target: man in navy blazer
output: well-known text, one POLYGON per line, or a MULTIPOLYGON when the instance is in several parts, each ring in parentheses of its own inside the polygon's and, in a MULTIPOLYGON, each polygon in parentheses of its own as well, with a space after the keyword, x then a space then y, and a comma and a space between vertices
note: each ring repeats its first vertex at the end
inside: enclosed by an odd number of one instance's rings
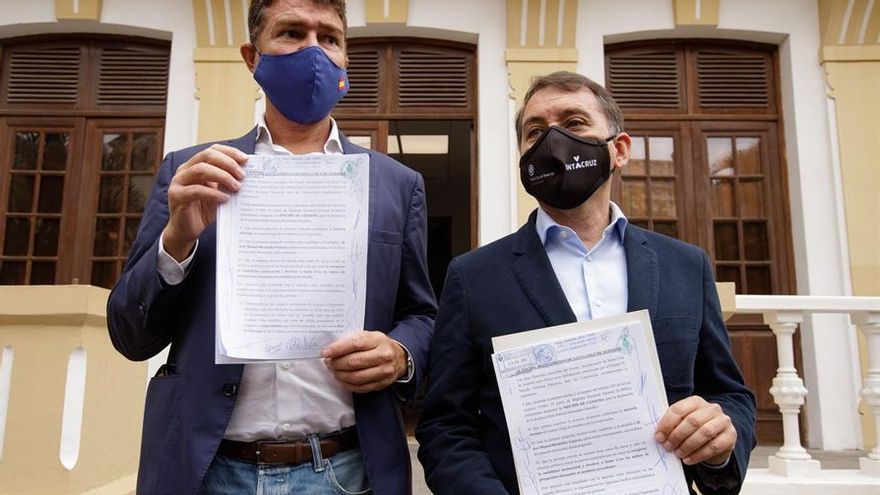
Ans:
POLYGON ((249 11, 250 42, 241 47, 243 58, 267 94, 266 110, 257 127, 239 139, 201 145, 168 154, 160 168, 124 273, 112 291, 108 305, 108 323, 113 344, 124 356, 137 361, 150 358, 171 344, 167 362, 150 382, 146 402, 137 490, 144 494, 253 493, 268 485, 279 493, 329 494, 344 493, 405 494, 411 491, 411 466, 398 403, 413 397, 426 368, 436 304, 427 269, 424 183, 420 175, 386 156, 351 144, 328 114, 347 89, 345 43, 345 4, 343 0, 254 0, 249 11), (239 365, 215 365, 215 217, 217 205, 246 185, 247 154, 369 153, 369 238, 364 329, 328 345, 321 359, 239 365))
MULTIPOLYGON (((689 487, 694 480, 702 493, 738 494, 755 440, 755 403, 732 356, 717 297, 711 265, 705 253, 697 247, 630 225, 618 207, 610 202, 611 172, 627 164, 632 139, 623 131, 622 113, 605 88, 578 74, 559 72, 534 80, 516 121, 522 154, 521 175, 525 188, 541 205, 518 232, 455 259, 448 269, 431 351, 431 378, 416 434, 428 484, 435 494, 465 494, 498 495, 519 493, 507 427, 491 358, 491 337, 643 309, 649 311, 670 407, 659 420, 654 439, 683 460, 689 487)), ((621 493, 622 488, 609 488, 609 493, 621 493)))

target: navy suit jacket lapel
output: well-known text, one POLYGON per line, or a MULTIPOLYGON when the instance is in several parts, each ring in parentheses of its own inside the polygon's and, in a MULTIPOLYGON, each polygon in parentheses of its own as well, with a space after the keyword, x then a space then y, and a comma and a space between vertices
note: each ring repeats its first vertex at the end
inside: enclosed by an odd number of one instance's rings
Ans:
POLYGON ((552 326, 575 322, 576 318, 559 283, 548 257, 535 229, 536 212, 532 212, 528 222, 515 234, 513 245, 514 260, 512 267, 514 274, 522 289, 548 326, 552 326))
POLYGON ((368 154, 370 158, 369 175, 369 192, 368 229, 373 231, 374 225, 375 212, 377 207, 375 203, 377 196, 378 179, 376 169, 376 162, 373 158, 373 151, 356 145, 349 140, 342 131, 339 131, 339 136, 342 146, 343 154, 352 154, 363 153, 368 154))
POLYGON ((226 141, 224 144, 235 148, 247 154, 254 154, 257 135, 258 127, 254 127, 246 134, 238 138, 226 141))
POLYGON ((630 312, 648 308, 652 321, 656 318, 659 295, 659 270, 657 254, 649 245, 646 237, 639 229, 627 224, 625 236, 624 246, 627 263, 628 309, 630 312))

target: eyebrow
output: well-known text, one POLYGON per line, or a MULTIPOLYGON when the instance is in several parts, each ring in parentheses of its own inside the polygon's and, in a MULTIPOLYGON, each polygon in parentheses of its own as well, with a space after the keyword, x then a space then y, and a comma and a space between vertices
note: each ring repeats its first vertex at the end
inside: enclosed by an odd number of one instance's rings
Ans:
POLYGON ((342 38, 344 31, 334 24, 322 21, 309 22, 300 17, 286 17, 278 20, 275 25, 275 33, 291 28, 310 29, 313 24, 317 24, 317 30, 325 32, 329 32, 342 38))
MULTIPOLYGON (((594 120, 590 114, 581 107, 569 107, 562 110, 562 111, 560 120, 564 120, 574 115, 580 116, 586 119, 588 125, 594 125, 594 120)), ((531 116, 523 122, 523 128, 526 128, 528 125, 536 123, 542 123, 546 122, 546 119, 540 116, 531 116)))

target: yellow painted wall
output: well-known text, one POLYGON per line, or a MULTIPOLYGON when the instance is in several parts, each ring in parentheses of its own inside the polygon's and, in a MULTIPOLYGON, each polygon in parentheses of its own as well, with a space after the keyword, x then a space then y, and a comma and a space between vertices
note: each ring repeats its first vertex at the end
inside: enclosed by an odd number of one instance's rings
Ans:
MULTIPOLYGON (((820 36, 822 40, 821 60, 826 73, 830 97, 834 99, 837 125, 836 133, 839 144, 839 158, 843 191, 853 296, 880 296, 880 226, 877 216, 880 206, 880 123, 877 117, 880 113, 880 8, 876 5, 869 9, 869 0, 856 0, 851 3, 845 0, 819 0, 820 36)), ((866 405, 860 407, 865 444, 870 447, 874 446, 876 427, 866 405)), ((860 359, 864 377, 867 373, 867 347, 863 336, 859 335, 860 359)))
POLYGON ((146 381, 146 364, 128 362, 113 349, 108 337, 105 308, 109 290, 88 286, 0 286, 0 348, 12 349, 12 369, 5 436, 0 473, 0 491, 4 494, 61 494, 82 493, 103 487, 106 495, 134 492, 146 381), (78 462, 70 471, 61 464, 59 450, 69 355, 80 346, 86 352, 86 372, 82 427, 78 462))
POLYGON ((99 20, 101 15, 102 7, 102 0, 55 0, 55 15, 58 20, 72 19, 83 20, 99 20))

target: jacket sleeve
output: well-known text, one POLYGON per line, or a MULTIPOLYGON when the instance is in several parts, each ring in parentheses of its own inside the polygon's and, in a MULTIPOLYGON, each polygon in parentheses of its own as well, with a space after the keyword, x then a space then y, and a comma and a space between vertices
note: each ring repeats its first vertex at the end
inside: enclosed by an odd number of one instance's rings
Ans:
POLYGON ((404 384, 395 384, 395 392, 405 400, 413 400, 420 389, 419 384, 427 372, 428 358, 433 332, 434 322, 437 311, 437 305, 430 279, 427 263, 427 219, 424 184, 421 175, 415 174, 410 193, 409 209, 404 230, 400 276, 395 304, 394 326, 388 335, 405 346, 413 360, 414 372, 412 380, 404 384))
POLYGON ((741 373, 733 357, 729 339, 723 320, 713 272, 707 256, 703 252, 703 287, 704 297, 703 318, 695 371, 695 392, 707 401, 719 404, 732 421, 737 433, 736 445, 729 462, 724 468, 716 469, 700 465, 693 467, 692 474, 702 493, 723 495, 739 493, 748 467, 750 454, 756 443, 755 423, 756 407, 754 395, 746 386, 741 373))
POLYGON ((186 281, 173 287, 164 283, 157 269, 158 241, 161 233, 168 221, 167 190, 175 169, 174 152, 166 156, 160 167, 144 213, 138 233, 122 275, 112 290, 108 300, 107 313, 108 328, 113 345, 122 355, 132 360, 145 360, 155 355, 170 344, 175 326, 172 321, 176 313, 175 296, 185 287, 186 281))
POLYGON ((506 495, 507 491, 498 477, 481 442, 479 404, 480 392, 485 386, 483 375, 480 350, 472 335, 467 293, 457 265, 454 260, 449 269, 444 288, 430 357, 431 375, 422 413, 416 431, 416 437, 420 445, 418 456, 424 468, 426 481, 433 493, 440 495, 448 494, 477 493, 484 495, 506 495))

